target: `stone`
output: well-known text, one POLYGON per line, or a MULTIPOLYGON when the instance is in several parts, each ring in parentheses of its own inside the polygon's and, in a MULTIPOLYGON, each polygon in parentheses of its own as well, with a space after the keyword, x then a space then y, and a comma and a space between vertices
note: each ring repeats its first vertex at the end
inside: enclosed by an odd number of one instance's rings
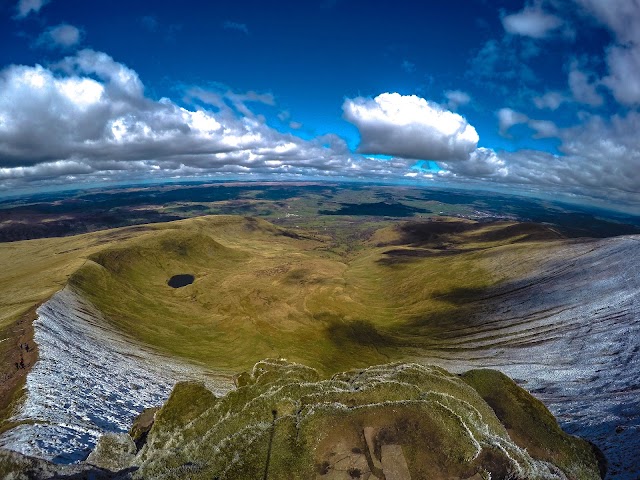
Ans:
POLYGON ((132 438, 136 446, 137 452, 141 449, 146 441, 147 436, 152 427, 155 420, 155 415, 159 408, 160 407, 152 407, 144 410, 135 420, 129 432, 130 437, 132 438))
POLYGON ((137 449, 133 440, 127 433, 119 434, 112 433, 101 436, 98 441, 95 448, 87 458, 86 463, 93 465, 97 467, 115 472, 122 470, 130 466, 135 456, 137 449))
POLYGON ((382 467, 386 480, 411 480, 410 472, 405 458, 403 453, 402 446, 398 445, 381 445, 381 459, 382 467))

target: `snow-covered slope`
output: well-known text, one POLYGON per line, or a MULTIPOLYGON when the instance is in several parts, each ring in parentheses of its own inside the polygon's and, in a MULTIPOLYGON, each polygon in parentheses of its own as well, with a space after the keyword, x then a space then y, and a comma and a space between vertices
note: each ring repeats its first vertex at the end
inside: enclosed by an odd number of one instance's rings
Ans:
POLYGON ((203 380, 214 392, 222 394, 232 388, 228 380, 210 375, 203 369, 162 356, 140 346, 123 335, 114 332, 97 310, 68 288, 64 288, 38 309, 38 317, 34 322, 35 340, 39 347, 39 360, 27 377, 27 398, 14 421, 30 421, 7 432, 0 439, 1 446, 27 454, 64 463, 84 459, 101 433, 127 431, 136 415, 145 408, 162 404, 177 381, 191 379, 203 380))
POLYGON ((495 289, 476 302, 474 315, 467 327, 446 333, 446 348, 425 361, 440 364, 452 370, 463 371, 473 367, 497 368, 518 381, 545 403, 556 416, 565 430, 592 441, 602 449, 609 462, 609 478, 634 480, 640 477, 640 236, 629 236, 573 244, 546 259, 535 272, 520 280, 495 289))

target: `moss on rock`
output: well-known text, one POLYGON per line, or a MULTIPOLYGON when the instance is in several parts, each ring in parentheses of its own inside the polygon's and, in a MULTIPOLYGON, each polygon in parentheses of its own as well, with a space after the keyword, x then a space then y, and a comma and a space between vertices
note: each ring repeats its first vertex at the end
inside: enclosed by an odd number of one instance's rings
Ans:
POLYGON ((510 436, 516 444, 525 449, 536 458, 550 462, 558 466, 571 478, 588 478, 591 472, 598 471, 598 461, 591 445, 584 440, 565 433, 559 426, 555 418, 542 402, 532 396, 507 376, 498 371, 485 369, 467 371, 461 378, 476 390, 493 410, 498 418, 505 425, 510 436))
POLYGON ((100 437, 94 449, 88 457, 85 463, 110 471, 117 472, 125 469, 130 466, 136 453, 136 447, 132 438, 127 433, 119 434, 110 433, 100 437))
POLYGON ((500 478, 598 479, 599 475, 595 458, 588 444, 563 433, 543 405, 499 372, 483 373, 472 372, 461 378, 437 367, 397 363, 337 374, 324 380, 311 368, 281 360, 266 360, 257 363, 251 372, 241 375, 238 388, 221 398, 215 398, 203 385, 192 383, 179 384, 157 415, 146 444, 134 460, 139 468, 133 476, 140 478, 183 478, 187 473, 190 478, 246 479, 335 478, 368 478, 379 465, 383 450, 394 451, 408 468, 412 478, 468 478, 474 476, 500 478), (540 425, 531 434, 536 440, 523 442, 522 431, 531 425, 540 425), (546 454, 559 446, 568 445, 563 457, 546 454), (369 433, 371 446, 365 438, 365 428, 369 433), (484 390, 491 384, 492 397, 484 390))
MULTIPOLYGON (((120 478, 149 479, 315 479, 319 480, 393 478, 399 480, 424 478, 441 479, 520 479, 595 480, 600 478, 596 457, 588 443, 564 433, 544 405, 501 373, 489 370, 473 370, 459 377, 434 366, 397 363, 340 373, 323 380, 315 369, 282 360, 262 360, 251 371, 239 376, 238 388, 218 399, 202 383, 186 382, 177 384, 166 403, 157 411, 143 414, 132 431, 145 430, 154 418, 145 443, 137 453, 133 440, 128 434, 103 436, 86 463, 73 468, 104 474, 107 470, 120 472, 120 478)), ((61 474, 67 468, 0 451, 0 472, 8 478, 25 478, 19 473, 27 467, 40 473, 32 478, 50 478, 47 474, 61 474)))

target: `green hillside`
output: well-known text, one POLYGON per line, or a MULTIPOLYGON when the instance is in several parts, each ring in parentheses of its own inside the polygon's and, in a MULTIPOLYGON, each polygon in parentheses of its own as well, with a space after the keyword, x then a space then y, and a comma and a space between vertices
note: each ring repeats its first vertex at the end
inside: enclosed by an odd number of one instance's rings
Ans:
POLYGON ((533 264, 538 253, 553 246, 557 233, 538 225, 504 223, 486 224, 457 220, 402 224, 381 229, 346 250, 340 245, 311 231, 282 229, 259 219, 229 216, 213 216, 149 226, 146 231, 126 241, 114 243, 88 256, 87 260, 70 278, 70 285, 96 305, 115 326, 140 341, 170 353, 225 372, 247 369, 262 357, 282 357, 306 363, 326 373, 397 359, 404 359, 442 344, 442 334, 464 323, 465 301, 504 279, 523 272, 533 264), (196 280, 190 285, 176 289, 169 287, 167 281, 176 274, 192 274, 196 280))

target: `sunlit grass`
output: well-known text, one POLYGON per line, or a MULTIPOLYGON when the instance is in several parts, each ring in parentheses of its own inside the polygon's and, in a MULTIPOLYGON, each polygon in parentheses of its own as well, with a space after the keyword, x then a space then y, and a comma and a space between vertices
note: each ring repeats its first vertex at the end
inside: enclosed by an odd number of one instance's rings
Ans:
MULTIPOLYGON (((408 358, 417 350, 439 345, 441 333, 464 321, 465 298, 488 288, 504 278, 504 272, 496 276, 487 260, 500 247, 507 258, 519 246, 510 244, 521 236, 484 240, 481 233, 452 235, 449 241, 460 246, 457 251, 441 255, 437 252, 389 262, 389 248, 411 248, 345 237, 359 246, 348 251, 327 249, 327 241, 302 229, 296 233, 287 232, 263 221, 238 217, 204 217, 154 226, 151 231, 116 246, 108 246, 91 257, 71 278, 71 285, 82 292, 122 331, 165 352, 221 370, 234 371, 246 368, 265 356, 280 356, 307 363, 326 372, 394 359, 408 358), (179 289, 171 289, 166 282, 173 274, 191 273, 197 278, 193 284, 179 289)), ((377 239, 400 240, 388 229, 375 235, 377 239)), ((540 245, 527 243, 527 250, 536 250, 540 245)))

